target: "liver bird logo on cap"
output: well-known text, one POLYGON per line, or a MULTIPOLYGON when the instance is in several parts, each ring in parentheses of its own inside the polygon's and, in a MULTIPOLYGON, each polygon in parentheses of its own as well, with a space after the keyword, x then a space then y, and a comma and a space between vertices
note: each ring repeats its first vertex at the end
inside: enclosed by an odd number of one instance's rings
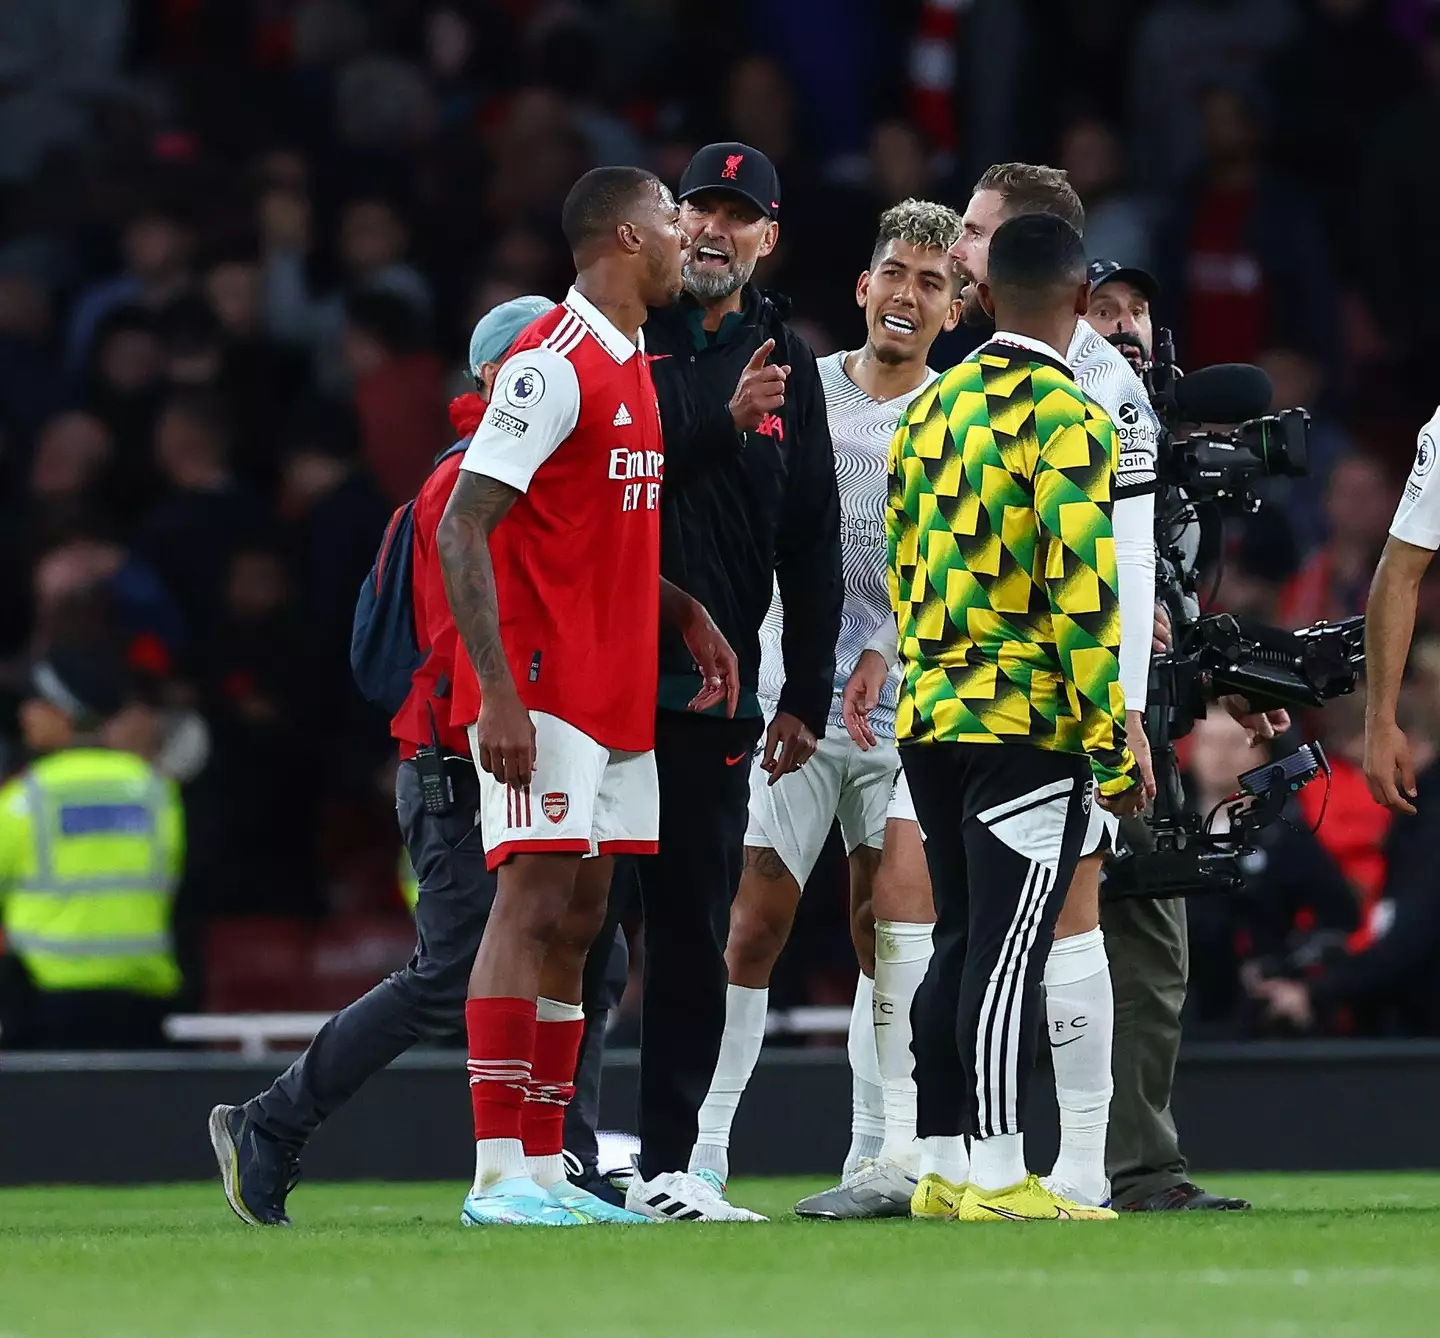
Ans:
POLYGON ((725 165, 721 174, 722 179, 731 180, 737 179, 738 170, 744 158, 744 154, 734 154, 726 156, 725 165))

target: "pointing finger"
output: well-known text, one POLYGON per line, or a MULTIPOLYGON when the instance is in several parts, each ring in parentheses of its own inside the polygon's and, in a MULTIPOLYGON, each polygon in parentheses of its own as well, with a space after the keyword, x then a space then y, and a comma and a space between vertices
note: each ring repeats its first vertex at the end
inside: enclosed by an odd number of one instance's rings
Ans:
POLYGON ((745 370, 757 371, 763 366, 768 356, 775 348, 775 338, 770 338, 761 344, 752 355, 745 370))

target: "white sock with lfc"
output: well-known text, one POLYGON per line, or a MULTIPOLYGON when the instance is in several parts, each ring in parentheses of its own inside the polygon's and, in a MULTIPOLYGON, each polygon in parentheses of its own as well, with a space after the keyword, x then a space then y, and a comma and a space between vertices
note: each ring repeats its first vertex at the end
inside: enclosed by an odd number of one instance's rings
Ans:
POLYGON ((1051 1174, 1097 1202, 1105 1196, 1105 1150, 1109 1111, 1113 1090, 1112 1067, 1114 1000, 1102 930, 1097 929, 1054 942, 1044 973, 1048 1031, 1060 1119, 1060 1150, 1051 1174))
POLYGON ((911 922, 876 921, 876 969, 874 985, 874 1036, 882 1085, 885 1123, 882 1156, 895 1161, 912 1174, 917 1173, 922 1152, 915 1135, 917 1096, 912 1048, 911 1006, 932 955, 932 925, 911 922))
POLYGON ((876 1046, 873 1015, 875 991, 875 981, 861 973, 858 979, 849 1028, 847 1047, 852 1073, 852 1140, 842 1171, 842 1177, 848 1177, 861 1159, 878 1157, 882 1149, 885 1129, 884 1100, 876 1046))
POLYGON ((732 1124, 738 1105, 753 1072, 763 1045, 768 1007, 768 988, 754 989, 731 984, 727 988, 725 1028, 716 1067, 708 1093, 699 1111, 697 1141, 690 1158, 689 1171, 710 1170, 726 1181, 729 1174, 728 1149, 732 1124))

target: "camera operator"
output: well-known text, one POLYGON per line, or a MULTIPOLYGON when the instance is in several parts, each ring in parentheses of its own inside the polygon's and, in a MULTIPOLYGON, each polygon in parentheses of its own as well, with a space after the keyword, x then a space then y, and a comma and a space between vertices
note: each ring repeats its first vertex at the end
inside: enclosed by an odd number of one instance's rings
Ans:
POLYGON ((1148 272, 1137 267, 1126 267, 1113 260, 1094 259, 1089 262, 1089 278, 1092 285, 1091 303, 1085 319, 1098 332, 1106 337, 1127 359, 1138 376, 1142 376, 1150 365, 1154 344, 1151 304, 1158 293, 1158 284, 1148 272))
MULTIPOLYGON (((1089 262, 1089 276, 1092 286, 1091 304, 1085 321, 1106 338, 1127 358, 1138 377, 1144 378, 1152 366, 1155 344, 1151 306, 1160 291, 1157 281, 1146 270, 1097 257, 1089 262)), ((1290 727, 1289 715, 1285 710, 1253 711, 1243 697, 1229 694, 1218 699, 1229 715, 1247 728, 1252 745, 1275 738, 1290 727)), ((1169 648, 1173 640, 1169 612, 1162 601, 1156 604, 1153 649, 1157 654, 1169 648)), ((1187 565, 1193 568, 1199 557, 1198 526, 1193 525, 1175 538, 1187 565)))
MULTIPOLYGON (((1110 965, 1115 1004, 1113 1054, 1114 1092, 1111 1103, 1106 1162, 1114 1207, 1142 1211, 1249 1208, 1247 1201, 1213 1195, 1189 1182, 1170 1105, 1189 967, 1185 901, 1178 897, 1164 900, 1143 898, 1101 899, 1101 924, 1110 965)), ((1093 294, 1087 321, 1121 351, 1139 376, 1151 368, 1155 348, 1151 306, 1159 285, 1147 271, 1098 257, 1088 265, 1093 294)), ((1225 707, 1250 730, 1252 739, 1273 737, 1277 725, 1283 728, 1289 720, 1252 714, 1239 698, 1231 698, 1225 707)), ((1162 600, 1156 607, 1155 651, 1167 649, 1171 640, 1169 615, 1162 600)), ((1199 556, 1198 534, 1176 536, 1183 561, 1193 566, 1199 556)), ((1144 823, 1134 820, 1123 824, 1127 841, 1142 848, 1150 845, 1144 823)), ((1122 406, 1116 425, 1123 434, 1125 412, 1122 406)))

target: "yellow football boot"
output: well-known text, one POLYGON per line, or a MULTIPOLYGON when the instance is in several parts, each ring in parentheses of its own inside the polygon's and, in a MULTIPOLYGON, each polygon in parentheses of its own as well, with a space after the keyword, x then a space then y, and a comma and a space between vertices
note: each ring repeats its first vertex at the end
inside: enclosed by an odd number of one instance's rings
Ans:
POLYGON ((1058 1220, 1103 1221, 1116 1220, 1119 1215, 1111 1209, 1087 1206, 1062 1197, 1045 1188, 1037 1175, 1032 1174, 1017 1185, 994 1191, 984 1191, 970 1183, 955 1215, 958 1221, 1035 1221, 1058 1220))
POLYGON ((910 1216, 916 1219, 937 1221, 954 1219, 958 1211, 967 1186, 963 1184, 956 1185, 932 1171, 920 1178, 913 1192, 910 1203, 910 1216))

